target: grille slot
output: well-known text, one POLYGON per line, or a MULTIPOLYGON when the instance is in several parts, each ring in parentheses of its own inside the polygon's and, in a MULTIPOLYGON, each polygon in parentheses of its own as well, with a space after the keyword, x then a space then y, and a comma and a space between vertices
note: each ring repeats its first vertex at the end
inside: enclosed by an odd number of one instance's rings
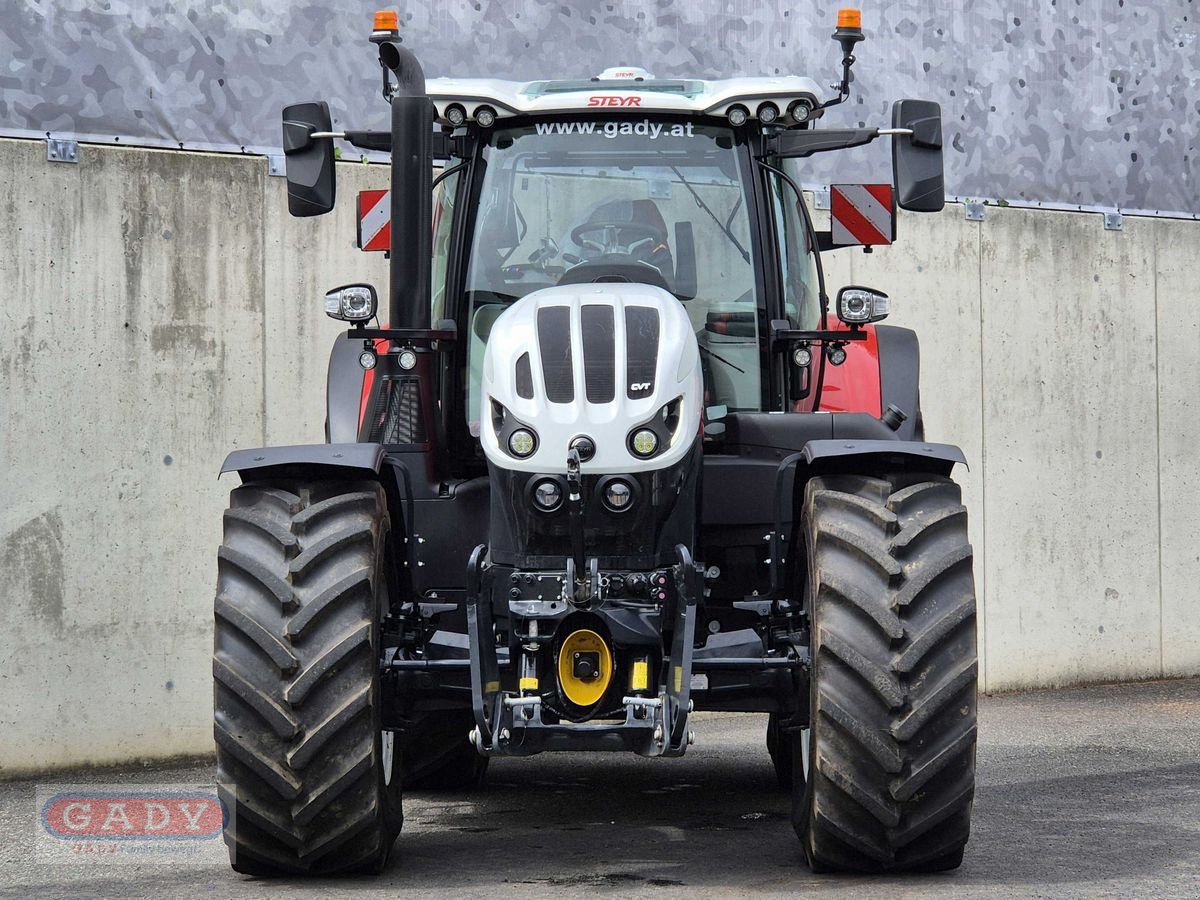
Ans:
POLYGON ((613 401, 615 394, 615 328, 614 311, 611 306, 585 305, 581 310, 582 341, 585 373, 585 389, 587 400, 593 403, 608 403, 613 401))
POLYGON ((627 357, 626 361, 627 395, 630 399, 640 399, 653 395, 659 347, 660 325, 658 311, 650 307, 628 306, 625 311, 627 357))
POLYGON ((518 396, 524 399, 532 399, 534 395, 530 356, 526 351, 517 361, 515 367, 515 388, 518 396))
POLYGON ((574 401, 573 366, 570 326, 570 308, 565 306, 539 308, 537 315, 537 331, 547 397, 550 402, 569 403, 574 401))

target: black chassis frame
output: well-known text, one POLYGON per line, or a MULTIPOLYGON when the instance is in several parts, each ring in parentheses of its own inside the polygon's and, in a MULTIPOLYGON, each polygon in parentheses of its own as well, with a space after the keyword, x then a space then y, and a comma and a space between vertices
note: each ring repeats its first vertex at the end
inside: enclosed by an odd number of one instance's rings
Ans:
MULTIPOLYGON (((482 753, 526 754, 555 749, 628 749, 648 755, 680 755, 688 744, 687 714, 693 709, 777 712, 786 728, 807 722, 808 630, 802 596, 804 554, 797 524, 806 481, 831 472, 882 473, 909 469, 946 474, 965 459, 958 447, 924 442, 919 431, 919 353, 915 335, 906 329, 877 325, 883 409, 895 404, 908 419, 889 425, 865 413, 789 413, 793 386, 788 355, 766 340, 762 349, 764 408, 774 412, 730 414, 722 441, 706 448, 703 463, 698 547, 677 547, 673 574, 675 602, 663 607, 663 670, 658 681, 666 687, 652 703, 627 706, 625 719, 568 724, 551 723, 503 688, 514 679, 512 655, 491 637, 496 616, 495 574, 487 562, 488 486, 485 464, 462 414, 465 347, 439 322, 439 330, 393 329, 391 355, 381 358, 374 385, 378 392, 401 346, 417 350, 424 438, 419 444, 385 445, 367 442, 368 429, 356 423, 363 377, 357 361, 366 333, 353 328, 336 341, 329 362, 327 444, 235 451, 226 460, 221 473, 237 471, 244 481, 276 478, 377 480, 385 487, 392 524, 395 604, 385 620, 382 658, 385 728, 416 732, 423 716, 453 710, 472 713, 477 726, 472 738, 482 753), (730 565, 731 577, 705 581, 705 563, 757 544, 760 551, 730 565)), ((467 245, 480 184, 478 135, 471 131, 452 142, 467 158, 456 162, 459 195, 447 271, 446 296, 462 298, 467 245)), ((747 126, 735 130, 735 144, 756 198, 751 240, 761 247, 778 246, 767 197, 769 172, 755 163, 768 153, 764 135, 747 126)), ((760 315, 767 322, 783 319, 781 273, 774 253, 757 253, 760 315)), ((459 334, 466 334, 466 308, 454 309, 459 334)))

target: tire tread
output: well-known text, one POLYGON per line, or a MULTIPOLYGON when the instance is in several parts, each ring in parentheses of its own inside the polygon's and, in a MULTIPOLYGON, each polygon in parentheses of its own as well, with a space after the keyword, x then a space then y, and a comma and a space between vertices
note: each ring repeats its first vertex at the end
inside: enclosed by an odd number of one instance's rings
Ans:
POLYGON ((794 823, 811 866, 817 871, 930 871, 958 866, 968 837, 974 789, 977 662, 972 556, 959 487, 938 475, 895 475, 877 479, 850 475, 815 478, 808 484, 804 506, 810 575, 807 597, 812 605, 812 767, 807 784, 796 776, 794 823))

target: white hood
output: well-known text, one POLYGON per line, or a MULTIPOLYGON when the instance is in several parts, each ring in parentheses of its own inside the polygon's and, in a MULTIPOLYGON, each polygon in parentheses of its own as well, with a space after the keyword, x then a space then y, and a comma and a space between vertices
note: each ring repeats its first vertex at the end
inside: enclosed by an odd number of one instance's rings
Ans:
POLYGON ((479 418, 481 440, 489 461, 508 470, 553 474, 565 472, 570 442, 580 435, 590 437, 597 447, 594 458, 581 464, 583 474, 628 473, 665 468, 683 458, 699 438, 703 387, 696 337, 680 301, 659 287, 636 283, 600 283, 552 287, 532 293, 511 305, 493 324, 485 350, 479 418), (651 459, 638 458, 628 446, 630 432, 649 421, 678 400, 676 426, 651 459), (537 447, 531 456, 520 460, 501 447, 494 421, 493 402, 536 433, 537 447))

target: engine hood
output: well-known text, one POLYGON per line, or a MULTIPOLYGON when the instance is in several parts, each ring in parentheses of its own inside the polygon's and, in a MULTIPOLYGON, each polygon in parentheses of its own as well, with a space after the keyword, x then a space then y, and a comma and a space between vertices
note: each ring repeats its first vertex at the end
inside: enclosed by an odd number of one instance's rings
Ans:
POLYGON ((701 368, 695 333, 681 302, 659 287, 635 283, 602 283, 559 286, 536 291, 516 302, 495 320, 484 354, 479 433, 488 460, 496 466, 521 472, 564 473, 571 442, 582 435, 592 439, 595 456, 581 465, 585 473, 606 474, 664 468, 680 461, 699 438, 703 396, 701 368), (639 457, 630 446, 630 436, 644 426, 659 436, 658 448, 650 458, 639 457), (536 449, 522 459, 508 449, 508 436, 519 427, 535 433, 536 449))

